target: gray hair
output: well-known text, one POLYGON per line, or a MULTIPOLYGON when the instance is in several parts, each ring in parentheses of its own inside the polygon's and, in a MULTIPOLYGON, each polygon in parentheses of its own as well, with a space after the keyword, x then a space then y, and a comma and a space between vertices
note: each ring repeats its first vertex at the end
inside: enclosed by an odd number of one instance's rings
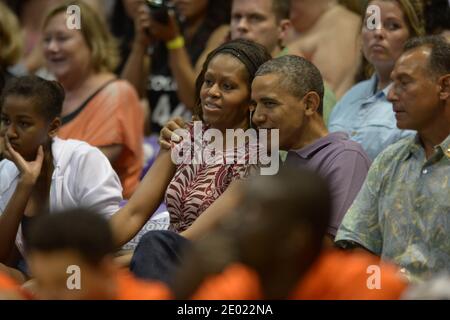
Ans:
POLYGON ((432 36, 428 36, 412 38, 407 41, 404 47, 405 52, 421 47, 426 47, 431 49, 431 51, 428 62, 428 68, 433 76, 441 76, 446 74, 450 74, 450 45, 443 36, 434 35, 432 36))

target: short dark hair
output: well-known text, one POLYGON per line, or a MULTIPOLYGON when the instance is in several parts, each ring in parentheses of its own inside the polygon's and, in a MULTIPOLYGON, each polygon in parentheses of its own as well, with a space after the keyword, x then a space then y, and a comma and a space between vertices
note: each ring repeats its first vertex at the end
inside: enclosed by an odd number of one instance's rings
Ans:
POLYGON ((290 11, 291 1, 289 0, 272 0, 272 7, 273 11, 275 14, 278 21, 282 20, 283 19, 289 19, 290 15, 290 11))
POLYGON ((432 74, 436 76, 440 76, 446 74, 450 74, 450 45, 443 36, 433 35, 432 36, 418 37, 410 39, 407 41, 404 47, 404 52, 410 51, 420 47, 425 47, 430 48, 431 52, 429 58, 428 64, 428 68, 432 74))
POLYGON ((256 76, 261 76, 269 74, 276 74, 280 76, 280 84, 291 94, 301 99, 309 92, 314 91, 320 96, 320 104, 317 112, 322 115, 323 111, 324 83, 320 72, 316 66, 307 60, 301 57, 292 55, 286 55, 271 60, 263 64, 257 71, 256 76))
POLYGON ((425 5, 425 12, 426 30, 427 34, 437 34, 445 30, 450 29, 450 5, 448 0, 429 0, 425 5))
POLYGON ((55 118, 61 116, 62 107, 65 96, 64 88, 56 81, 49 81, 36 76, 32 75, 30 76, 24 76, 16 78, 12 78, 5 86, 0 97, 0 110, 1 110, 8 96, 18 96, 31 99, 35 102, 37 107, 39 108, 39 112, 49 121, 51 121, 55 118))
POLYGON ((238 39, 234 40, 228 41, 209 53, 202 67, 202 69, 196 80, 196 92, 197 106, 193 112, 201 117, 200 94, 201 88, 203 84, 205 75, 209 64, 213 58, 220 54, 228 54, 236 58, 245 66, 248 76, 248 87, 251 88, 251 84, 258 69, 263 63, 271 59, 271 56, 265 47, 252 41, 243 39, 238 39))
POLYGON ((112 231, 107 220, 101 215, 85 209, 74 209, 63 212, 47 214, 39 217, 30 224, 25 240, 26 248, 31 252, 35 251, 48 253, 65 250, 73 250, 79 253, 86 261, 92 265, 97 265, 106 255, 114 253, 114 245, 112 231))
POLYGON ((317 242, 310 243, 319 247, 324 236, 325 236, 331 213, 331 196, 328 183, 315 172, 308 169, 303 169, 293 166, 287 165, 280 169, 278 175, 268 176, 258 176, 248 180, 245 185, 243 192, 244 206, 260 208, 264 211, 274 213, 273 217, 274 221, 280 220, 289 221, 292 227, 300 224, 306 226, 313 231, 311 234, 317 242))

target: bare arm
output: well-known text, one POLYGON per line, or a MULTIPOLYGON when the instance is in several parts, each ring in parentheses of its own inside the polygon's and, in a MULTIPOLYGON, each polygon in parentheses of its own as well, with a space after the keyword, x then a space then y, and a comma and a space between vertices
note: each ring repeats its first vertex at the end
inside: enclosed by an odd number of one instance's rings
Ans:
POLYGON ((130 54, 128 57, 123 70, 121 74, 121 78, 125 79, 131 83, 135 88, 141 98, 145 95, 146 83, 147 78, 149 73, 150 65, 150 59, 147 53, 147 48, 138 43, 134 43, 130 54))
POLYGON ((4 140, 4 153, 7 158, 15 163, 20 172, 20 177, 16 189, 8 203, 4 211, 0 216, 0 262, 5 263, 10 257, 15 244, 15 240, 18 229, 26 208, 29 199, 32 193, 35 184, 40 174, 44 157, 44 154, 42 146, 40 147, 35 161, 28 162, 22 158, 22 156, 13 149, 7 139, 4 140))
POLYGON ((16 235, 29 199, 33 190, 34 184, 20 180, 13 195, 10 200, 4 212, 0 217, 0 262, 6 263, 14 246, 16 235))
POLYGON ((176 81, 178 90, 177 91, 177 95, 180 100, 188 109, 192 110, 195 105, 195 80, 197 75, 194 70, 192 66, 187 52, 184 46, 177 49, 169 50, 169 64, 173 75, 176 81))
POLYGON ((135 38, 133 42, 131 53, 128 57, 121 75, 121 78, 125 79, 131 83, 134 86, 140 97, 144 97, 146 86, 146 82, 150 68, 150 59, 146 52, 151 42, 151 38, 148 33, 151 23, 149 16, 144 4, 139 7, 138 13, 134 19, 135 29, 135 38))
POLYGON ((161 150, 154 163, 125 207, 124 207, 111 217, 111 223, 117 247, 121 247, 134 237, 149 219, 160 204, 163 199, 167 187, 174 175, 176 168, 171 159, 171 152, 166 150, 161 150))

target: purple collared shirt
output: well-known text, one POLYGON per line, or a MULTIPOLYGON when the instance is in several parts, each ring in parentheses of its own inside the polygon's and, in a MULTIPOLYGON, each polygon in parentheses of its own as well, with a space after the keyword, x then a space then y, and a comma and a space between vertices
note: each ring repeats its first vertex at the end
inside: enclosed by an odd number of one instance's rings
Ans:
POLYGON ((333 132, 309 145, 299 150, 290 150, 286 159, 285 164, 295 166, 304 166, 318 173, 329 182, 332 199, 332 215, 328 230, 329 233, 335 236, 345 214, 361 188, 366 177, 371 161, 359 143, 352 141, 346 133, 342 132, 333 132))

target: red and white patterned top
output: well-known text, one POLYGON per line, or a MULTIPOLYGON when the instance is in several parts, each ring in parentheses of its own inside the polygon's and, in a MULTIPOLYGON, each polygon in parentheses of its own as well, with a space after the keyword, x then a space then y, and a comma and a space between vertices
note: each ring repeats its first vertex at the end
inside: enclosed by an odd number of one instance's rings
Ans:
MULTIPOLYGON (((177 165, 176 172, 167 189, 165 199, 170 216, 170 225, 169 230, 177 232, 181 232, 185 230, 225 191, 232 181, 244 178, 248 176, 253 165, 249 163, 249 153, 248 143, 246 143, 244 148, 236 148, 227 150, 222 154, 216 154, 216 157, 223 157, 223 164, 208 164, 204 161, 199 164, 184 163, 177 165), (232 164, 226 164, 225 157, 231 154, 236 155, 239 157, 245 156, 245 164, 237 164, 236 162, 232 164)), ((191 123, 189 127, 191 142, 183 141, 175 146, 180 151, 184 147, 190 148, 192 156, 194 155, 194 140, 193 127, 191 123)), ((208 141, 202 141, 201 151, 208 148, 208 141)), ((202 135, 209 128, 203 123, 202 130, 202 135)))

